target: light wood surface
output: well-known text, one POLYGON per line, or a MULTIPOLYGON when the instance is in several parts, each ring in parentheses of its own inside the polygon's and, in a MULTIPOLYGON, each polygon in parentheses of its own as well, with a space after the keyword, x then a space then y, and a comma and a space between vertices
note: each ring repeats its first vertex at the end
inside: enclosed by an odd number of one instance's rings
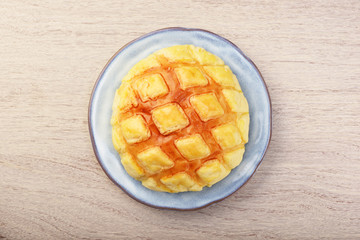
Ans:
POLYGON ((129 238, 158 239, 360 239, 360 10, 360 1, 147 1, 90 0, 78 1, 33 1, 1 0, 0 8, 0 239, 77 239, 82 238, 115 239, 129 238), (235 43, 257 64, 269 88, 273 106, 273 135, 270 147, 262 164, 247 185, 225 200, 200 210, 185 212, 153 209, 134 201, 112 183, 101 169, 93 153, 87 127, 87 107, 93 85, 107 60, 124 44, 150 31, 170 26, 178 26, 207 29, 221 35, 235 43))

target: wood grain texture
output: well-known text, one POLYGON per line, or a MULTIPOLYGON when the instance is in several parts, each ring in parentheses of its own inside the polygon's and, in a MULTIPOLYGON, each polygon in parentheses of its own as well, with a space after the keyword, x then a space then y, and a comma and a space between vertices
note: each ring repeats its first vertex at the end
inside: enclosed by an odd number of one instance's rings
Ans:
POLYGON ((360 239, 360 41, 360 1, 165 1, 121 1, 115 0, 93 1, 36 1, 2 0, 0 4, 0 196, 0 239, 73 239, 86 238, 109 239, 127 239, 132 238, 153 239, 360 239), (105 175, 94 156, 87 128, 87 108, 93 84, 108 59, 124 44, 150 31, 171 26, 202 28, 218 33, 238 45, 259 67, 269 88, 273 105, 273 135, 269 150, 261 166, 247 185, 225 200, 201 210, 186 212, 153 209, 136 202, 115 186, 105 175))

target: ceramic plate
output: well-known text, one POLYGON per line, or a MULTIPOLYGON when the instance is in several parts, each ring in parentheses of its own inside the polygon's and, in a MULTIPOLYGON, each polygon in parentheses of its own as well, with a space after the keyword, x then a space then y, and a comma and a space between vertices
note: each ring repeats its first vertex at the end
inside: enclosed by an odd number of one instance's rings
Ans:
POLYGON ((271 137, 272 117, 270 98, 264 81, 259 71, 252 61, 236 46, 229 41, 213 33, 201 29, 167 28, 147 34, 129 43, 120 49, 109 61, 104 68, 95 84, 89 104, 89 130, 95 154, 101 166, 110 179, 130 196, 143 203, 154 207, 184 210, 200 208, 221 200, 233 193, 247 182, 254 173, 261 162, 267 149, 271 137), (210 188, 205 187, 203 191, 198 192, 170 193, 156 192, 143 187, 140 182, 135 180, 127 174, 121 164, 119 155, 114 148, 112 143, 110 118, 112 113, 112 103, 116 89, 120 86, 121 80, 132 67, 140 60, 157 50, 170 46, 188 44, 201 47, 223 59, 237 77, 249 104, 250 122, 249 141, 246 145, 246 150, 241 164, 237 167, 224 179, 210 188))

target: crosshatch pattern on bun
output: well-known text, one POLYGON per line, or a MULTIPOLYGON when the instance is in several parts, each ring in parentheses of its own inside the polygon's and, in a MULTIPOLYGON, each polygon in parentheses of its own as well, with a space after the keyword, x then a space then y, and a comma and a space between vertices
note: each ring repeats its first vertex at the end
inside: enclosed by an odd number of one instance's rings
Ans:
POLYGON ((201 191, 205 186, 209 187, 225 178, 231 170, 239 165, 245 151, 245 145, 248 141, 249 121, 249 109, 247 101, 236 77, 220 58, 202 48, 191 45, 178 45, 159 50, 137 63, 122 80, 122 84, 116 92, 113 103, 113 112, 111 120, 113 145, 120 155, 122 164, 129 175, 138 180, 146 187, 152 190, 170 192, 201 191))

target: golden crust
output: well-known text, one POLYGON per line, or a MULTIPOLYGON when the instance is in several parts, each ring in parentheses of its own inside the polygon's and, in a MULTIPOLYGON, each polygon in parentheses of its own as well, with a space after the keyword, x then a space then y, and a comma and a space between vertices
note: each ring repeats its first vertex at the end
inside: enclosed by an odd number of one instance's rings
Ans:
POLYGON ((177 139, 174 143, 175 143, 176 147, 183 156, 190 161, 196 160, 197 159, 201 159, 205 158, 210 155, 211 152, 210 149, 200 134, 194 134, 196 135, 185 136, 187 137, 177 139))
POLYGON ((191 97, 190 98, 190 102, 196 112, 199 116, 201 120, 205 122, 211 119, 217 118, 223 115, 224 111, 215 94, 213 93, 206 93, 204 94, 195 95, 191 97))
POLYGON ((249 125, 249 109, 248 104, 236 77, 220 58, 202 48, 189 45, 179 45, 158 50, 136 64, 122 80, 122 84, 115 94, 113 105, 113 114, 111 120, 112 128, 112 140, 115 148, 120 154, 122 164, 130 176, 141 181, 144 186, 152 190, 170 192, 201 191, 205 185, 209 187, 225 178, 231 170, 240 164, 245 150, 244 144, 248 141, 249 125))

